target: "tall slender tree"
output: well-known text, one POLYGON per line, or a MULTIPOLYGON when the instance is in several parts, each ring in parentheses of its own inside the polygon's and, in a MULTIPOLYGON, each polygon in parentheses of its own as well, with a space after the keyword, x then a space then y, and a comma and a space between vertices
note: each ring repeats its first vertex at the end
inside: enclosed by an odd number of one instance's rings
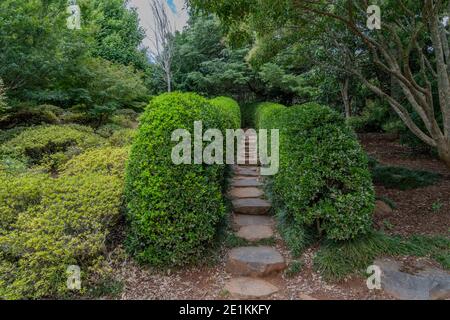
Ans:
POLYGON ((162 0, 149 0, 150 5, 153 16, 153 25, 151 26, 153 47, 150 51, 153 59, 163 73, 168 92, 172 92, 172 75, 173 47, 174 27, 168 17, 166 6, 162 0))

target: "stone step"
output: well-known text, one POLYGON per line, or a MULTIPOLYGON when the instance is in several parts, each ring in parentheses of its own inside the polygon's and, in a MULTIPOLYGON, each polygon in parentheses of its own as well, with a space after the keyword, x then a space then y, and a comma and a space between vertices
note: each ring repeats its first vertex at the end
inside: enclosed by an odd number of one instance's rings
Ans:
POLYGON ((238 230, 242 227, 244 227, 253 225, 272 226, 275 224, 273 219, 270 216, 252 215, 238 214, 234 214, 232 218, 233 228, 237 229, 238 230))
POLYGON ((254 187, 245 187, 243 188, 232 188, 229 192, 228 194, 230 198, 235 199, 256 198, 263 197, 264 193, 261 189, 254 187))
POLYGON ((235 180, 251 180, 256 178, 251 176, 236 175, 232 178, 235 180))
POLYGON ((273 247, 261 246, 251 246, 247 247, 240 247, 232 249, 229 253, 226 267, 226 271, 234 275, 243 276, 253 276, 251 277, 266 276, 284 270, 286 266, 283 256, 273 247))
POLYGON ((271 207, 271 205, 269 201, 258 198, 249 198, 245 199, 238 199, 232 201, 233 209, 235 213, 245 214, 262 215, 267 214, 271 207))
POLYGON ((263 183, 254 178, 255 179, 244 179, 246 180, 239 179, 233 180, 231 184, 232 187, 258 187, 263 186, 263 183))
POLYGON ((266 281, 265 280, 246 277, 240 277, 231 279, 226 283, 225 288, 231 295, 233 297, 244 299, 261 299, 270 297, 273 294, 279 291, 277 287, 266 281))
POLYGON ((239 166, 235 167, 234 171, 236 175, 245 176, 255 177, 259 176, 259 172, 257 168, 258 167, 251 168, 253 167, 237 167, 239 166))
POLYGON ((237 236, 248 241, 253 242, 259 241, 265 239, 269 239, 273 237, 274 235, 273 229, 269 226, 261 225, 251 225, 247 226, 241 227, 237 233, 237 236))
POLYGON ((253 167, 257 165, 260 165, 259 161, 256 165, 256 163, 250 163, 247 161, 243 162, 245 161, 240 162, 242 161, 238 162, 238 165, 244 167, 253 167))

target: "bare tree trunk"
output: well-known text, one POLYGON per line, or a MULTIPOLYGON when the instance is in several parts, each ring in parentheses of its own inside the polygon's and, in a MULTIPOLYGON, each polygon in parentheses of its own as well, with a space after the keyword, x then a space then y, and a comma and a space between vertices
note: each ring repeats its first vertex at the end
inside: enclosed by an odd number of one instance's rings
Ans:
POLYGON ((351 102, 350 100, 348 90, 349 92, 349 79, 348 77, 342 82, 341 83, 341 94, 343 101, 345 113, 346 120, 347 118, 348 120, 351 116, 351 102))

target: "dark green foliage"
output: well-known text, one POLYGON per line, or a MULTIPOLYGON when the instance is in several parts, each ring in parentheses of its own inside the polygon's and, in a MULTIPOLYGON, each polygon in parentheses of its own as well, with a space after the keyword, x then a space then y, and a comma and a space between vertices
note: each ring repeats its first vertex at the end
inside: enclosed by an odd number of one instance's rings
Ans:
POLYGON ((135 9, 129 10, 126 7, 126 2, 123 0, 111 0, 107 1, 99 0, 93 0, 92 4, 97 14, 93 16, 93 21, 98 29, 95 35, 94 54, 110 61, 125 65, 131 65, 138 69, 143 71, 147 68, 148 64, 145 50, 138 49, 145 37, 145 31, 139 24, 139 19, 138 14, 135 9))
POLYGON ((177 129, 186 129, 193 134, 194 121, 202 120, 204 130, 211 128, 223 129, 225 122, 218 108, 196 94, 171 93, 153 98, 142 117, 138 133, 133 144, 126 176, 126 195, 128 202, 128 212, 127 216, 129 223, 128 247, 139 261, 158 266, 167 265, 184 265, 200 259, 207 249, 211 246, 216 235, 218 226, 225 213, 221 190, 224 177, 224 165, 174 165, 171 159, 171 149, 177 143, 171 143, 171 133, 177 129))
POLYGON ((254 73, 246 62, 245 58, 249 50, 248 48, 242 48, 234 49, 227 46, 224 40, 225 35, 222 27, 216 17, 212 16, 198 16, 193 14, 188 22, 188 26, 181 32, 176 34, 173 41, 174 50, 173 65, 173 75, 174 87, 176 90, 197 92, 206 96, 227 95, 241 99, 246 97, 249 93, 249 83, 254 84, 253 78, 254 73))
MULTIPOLYGON (((8 104, 6 109, 1 105, 0 128, 11 128, 17 125, 35 125, 44 123, 57 124, 62 118, 44 104, 51 104, 68 109, 75 105, 80 107, 77 111, 83 115, 84 119, 80 115, 78 123, 101 125, 117 109, 126 107, 130 108, 147 99, 147 89, 144 85, 144 78, 149 75, 149 63, 143 51, 139 49, 144 33, 139 26, 139 20, 136 12, 128 8, 125 0, 103 1, 79 1, 82 13, 82 29, 77 31, 69 30, 66 25, 67 13, 67 0, 43 1, 26 1, 4 0, 0 4, 0 76, 7 90, 8 104)), ((3 86, 0 92, 3 99, 3 86)))
POLYGON ((273 112, 266 112, 257 108, 259 116, 257 128, 280 129, 280 171, 274 178, 273 195, 279 202, 284 204, 286 212, 286 220, 294 224, 314 226, 329 239, 342 240, 355 238, 366 233, 370 230, 375 197, 370 175, 367 165, 367 159, 354 134, 341 116, 327 107, 314 104, 307 104, 286 109, 277 106, 269 105, 273 112))
POLYGON ((450 239, 442 237, 436 237, 414 236, 408 239, 403 239, 399 237, 391 237, 381 233, 373 231, 367 235, 351 241, 336 242, 330 241, 326 241, 318 252, 314 260, 315 268, 328 280, 339 280, 355 272, 365 272, 368 266, 372 265, 376 258, 386 255, 398 256, 399 255, 424 256, 430 256, 435 259, 448 269, 450 268, 449 260, 450 252, 450 239))
POLYGON ((372 169, 373 181, 376 184, 382 185, 388 188, 398 189, 403 190, 408 190, 417 188, 424 187, 437 183, 441 179, 441 175, 439 174, 426 171, 416 170, 411 170, 406 168, 400 167, 387 166, 377 165, 372 169))
POLYGON ((358 132, 383 132, 383 125, 390 121, 391 117, 390 109, 388 105, 383 104, 378 101, 369 101, 366 106, 363 110, 361 115, 354 117, 350 118, 350 125, 358 132))
POLYGON ((286 245, 289 249, 293 257, 298 257, 313 243, 316 238, 315 232, 312 228, 305 226, 299 224, 293 221, 278 221, 278 229, 280 233, 283 238, 286 245))
POLYGON ((243 127, 246 128, 254 128, 255 126, 255 114, 256 108, 258 105, 258 103, 247 103, 249 104, 245 104, 241 105, 241 110, 243 127))

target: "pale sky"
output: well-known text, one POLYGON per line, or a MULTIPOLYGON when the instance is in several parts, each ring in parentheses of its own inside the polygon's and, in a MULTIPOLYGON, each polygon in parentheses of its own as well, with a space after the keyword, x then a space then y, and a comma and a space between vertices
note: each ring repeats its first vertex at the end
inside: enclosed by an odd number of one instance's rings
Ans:
MULTIPOLYGON (((129 2, 131 7, 137 8, 140 20, 141 25, 147 32, 147 36, 143 42, 144 46, 148 47, 152 50, 154 46, 150 40, 152 33, 150 28, 154 23, 152 12, 149 4, 149 0, 130 0, 129 2)), ((188 15, 184 1, 185 0, 158 0, 164 2, 170 20, 173 24, 175 30, 182 30, 187 23, 188 15)))

